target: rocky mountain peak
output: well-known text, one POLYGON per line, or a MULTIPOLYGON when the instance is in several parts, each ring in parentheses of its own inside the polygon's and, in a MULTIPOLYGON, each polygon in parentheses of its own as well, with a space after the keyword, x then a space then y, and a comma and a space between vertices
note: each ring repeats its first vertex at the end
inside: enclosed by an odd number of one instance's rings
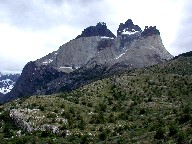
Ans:
POLYGON ((156 29, 156 26, 152 26, 148 27, 150 26, 145 26, 145 28, 141 35, 141 36, 146 37, 154 35, 160 35, 160 33, 158 29, 156 29))
POLYGON ((128 19, 125 23, 125 25, 129 27, 129 26, 133 26, 134 25, 132 20, 130 19, 128 19))
POLYGON ((81 38, 79 37, 84 37, 99 36, 103 36, 113 38, 117 37, 107 28, 107 27, 106 23, 102 22, 98 22, 96 26, 91 26, 83 30, 82 34, 76 37, 76 39, 81 38))
POLYGON ((122 23, 121 22, 117 31, 117 36, 120 35, 130 35, 134 34, 138 32, 141 32, 142 31, 140 27, 138 25, 134 25, 133 21, 130 19, 128 19, 124 24, 122 23))

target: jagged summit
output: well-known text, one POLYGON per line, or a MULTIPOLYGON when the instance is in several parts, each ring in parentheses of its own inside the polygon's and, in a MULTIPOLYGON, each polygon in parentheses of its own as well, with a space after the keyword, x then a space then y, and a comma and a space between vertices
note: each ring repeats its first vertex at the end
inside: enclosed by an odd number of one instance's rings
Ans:
POLYGON ((158 29, 156 29, 156 26, 149 26, 151 27, 145 26, 145 28, 141 35, 141 36, 146 37, 154 35, 160 35, 160 33, 158 29))
POLYGON ((76 39, 80 38, 81 37, 85 37, 96 36, 100 36, 113 38, 117 37, 108 29, 107 28, 106 23, 102 22, 98 22, 96 26, 91 26, 85 29, 84 30, 81 35, 77 36, 76 39))
MULTIPOLYGON (((121 35, 124 36, 125 39, 129 38, 130 41, 130 37, 146 37, 154 35, 160 35, 160 33, 156 26, 145 26, 145 28, 142 32, 142 29, 137 25, 135 25, 131 19, 129 19, 124 23, 120 23, 119 27, 117 31, 117 36, 121 35)), ((92 26, 88 27, 82 31, 82 34, 77 36, 75 39, 77 39, 83 37, 87 37, 96 36, 112 38, 116 38, 116 37, 107 27, 106 23, 102 22, 98 22, 96 26, 92 26)))
POLYGON ((129 35, 133 34, 137 32, 142 32, 141 28, 137 25, 134 25, 134 24, 131 19, 128 19, 124 24, 122 23, 121 22, 117 31, 117 36, 120 35, 125 35, 125 34, 129 35))

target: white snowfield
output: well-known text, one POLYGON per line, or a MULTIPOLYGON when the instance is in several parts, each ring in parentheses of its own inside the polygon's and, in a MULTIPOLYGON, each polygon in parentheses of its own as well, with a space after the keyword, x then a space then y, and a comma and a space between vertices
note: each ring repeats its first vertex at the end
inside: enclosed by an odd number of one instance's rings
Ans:
POLYGON ((54 60, 51 59, 47 59, 49 60, 46 60, 42 63, 44 64, 48 64, 52 62, 54 60))
POLYGON ((101 38, 106 39, 115 39, 113 37, 101 36, 101 38))
POLYGON ((4 87, 0 87, 0 92, 4 94, 6 94, 11 91, 11 90, 14 86, 14 82, 12 80, 8 79, 0 81, 2 83, 4 84, 2 85, 6 85, 4 87))

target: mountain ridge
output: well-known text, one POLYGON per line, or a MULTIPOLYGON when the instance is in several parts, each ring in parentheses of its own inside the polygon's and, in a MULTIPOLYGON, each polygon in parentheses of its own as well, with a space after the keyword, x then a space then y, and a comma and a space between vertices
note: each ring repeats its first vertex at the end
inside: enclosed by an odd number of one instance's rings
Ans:
POLYGON ((98 78, 121 71, 121 69, 126 70, 154 65, 156 64, 165 62, 173 57, 165 48, 163 44, 161 39, 159 30, 156 29, 156 27, 146 27, 143 31, 129 19, 124 24, 120 24, 118 31, 122 31, 115 37, 107 27, 105 23, 99 23, 95 26, 89 27, 83 31, 81 35, 74 39, 59 47, 59 49, 33 62, 33 64, 28 63, 24 68, 20 78, 16 84, 13 90, 0 101, 8 101, 14 99, 18 97, 29 96, 35 94, 48 94, 67 90, 67 87, 76 88, 84 84, 86 84, 98 78), (38 83, 39 77, 43 78, 47 74, 54 79, 38 83), (24 83, 30 86, 31 90, 24 85, 24 83), (21 78, 23 77, 27 77, 27 81, 21 78), (49 72, 45 69, 53 69, 49 72), (30 69, 33 73, 30 72, 26 73, 30 69), (58 74, 56 78, 55 76, 56 72, 58 74), (31 82, 35 80, 35 83, 31 82), (88 73, 92 72, 93 74, 88 73))

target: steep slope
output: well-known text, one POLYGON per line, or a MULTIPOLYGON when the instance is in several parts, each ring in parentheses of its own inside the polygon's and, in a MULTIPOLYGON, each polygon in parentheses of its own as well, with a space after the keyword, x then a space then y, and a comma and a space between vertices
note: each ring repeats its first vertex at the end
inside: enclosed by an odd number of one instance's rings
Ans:
POLYGON ((1 98, 5 95, 3 93, 0 93, 0 98, 1 98))
MULTIPOLYGON (((37 94, 39 93, 38 89, 43 89, 44 85, 55 79, 64 75, 65 75, 65 73, 59 72, 51 67, 46 65, 40 66, 39 67, 35 65, 35 62, 29 62, 25 67, 23 70, 21 75, 17 81, 17 82, 15 86, 10 93, 1 98, 1 101, 11 100, 13 99, 20 98, 24 96, 29 96, 33 94, 37 94)), ((43 93, 42 90, 41 93, 43 93)))
MULTIPOLYGON (((146 27, 143 32, 140 27, 136 25, 129 19, 124 24, 120 24, 117 37, 114 36, 104 23, 99 23, 95 26, 89 27, 82 32, 82 34, 75 39, 70 41, 59 48, 58 50, 51 53, 46 56, 35 61, 32 66, 28 65, 24 67, 23 77, 28 77, 28 81, 22 81, 25 79, 20 79, 11 93, 7 95, 3 101, 10 100, 19 97, 28 96, 39 93, 40 94, 49 94, 61 91, 65 91, 74 89, 79 87, 101 77, 107 76, 119 72, 126 70, 130 70, 136 68, 149 66, 165 62, 173 57, 164 47, 160 36, 160 32, 154 27, 146 27), (43 82, 38 84, 33 82, 34 76, 32 72, 27 73, 29 68, 31 72, 38 68, 41 69, 45 69, 47 68, 51 69, 56 73, 63 72, 68 74, 59 75, 43 82), (26 91, 25 87, 22 88, 23 84, 27 84, 25 83, 28 82, 31 90, 26 91), (40 85, 43 84, 43 87, 40 85)), ((43 76, 44 70, 39 70, 37 75, 43 76)))
POLYGON ((67 43, 63 45, 56 51, 51 53, 46 56, 35 61, 38 66, 42 65, 46 65, 51 66, 59 71, 63 71, 64 72, 69 73, 79 68, 84 65, 91 59, 95 57, 99 51, 98 44, 106 39, 114 39, 115 35, 108 29, 105 23, 99 23, 95 26, 92 26, 87 28, 83 31, 81 35, 79 35, 76 39, 72 40, 67 43))
POLYGON ((190 143, 192 135, 192 107, 191 103, 192 87, 192 57, 182 55, 175 59, 165 63, 145 68, 137 69, 117 75, 102 79, 81 87, 69 93, 63 93, 47 96, 35 96, 25 99, 18 100, 5 104, 0 107, 0 117, 2 120, 2 127, 0 127, 0 137, 7 139, 2 139, 2 143, 16 143, 23 141, 26 143, 107 143, 117 144, 115 143, 190 143), (12 124, 13 119, 19 128, 15 128, 12 124), (19 132, 20 128, 31 133, 23 132, 19 132))

